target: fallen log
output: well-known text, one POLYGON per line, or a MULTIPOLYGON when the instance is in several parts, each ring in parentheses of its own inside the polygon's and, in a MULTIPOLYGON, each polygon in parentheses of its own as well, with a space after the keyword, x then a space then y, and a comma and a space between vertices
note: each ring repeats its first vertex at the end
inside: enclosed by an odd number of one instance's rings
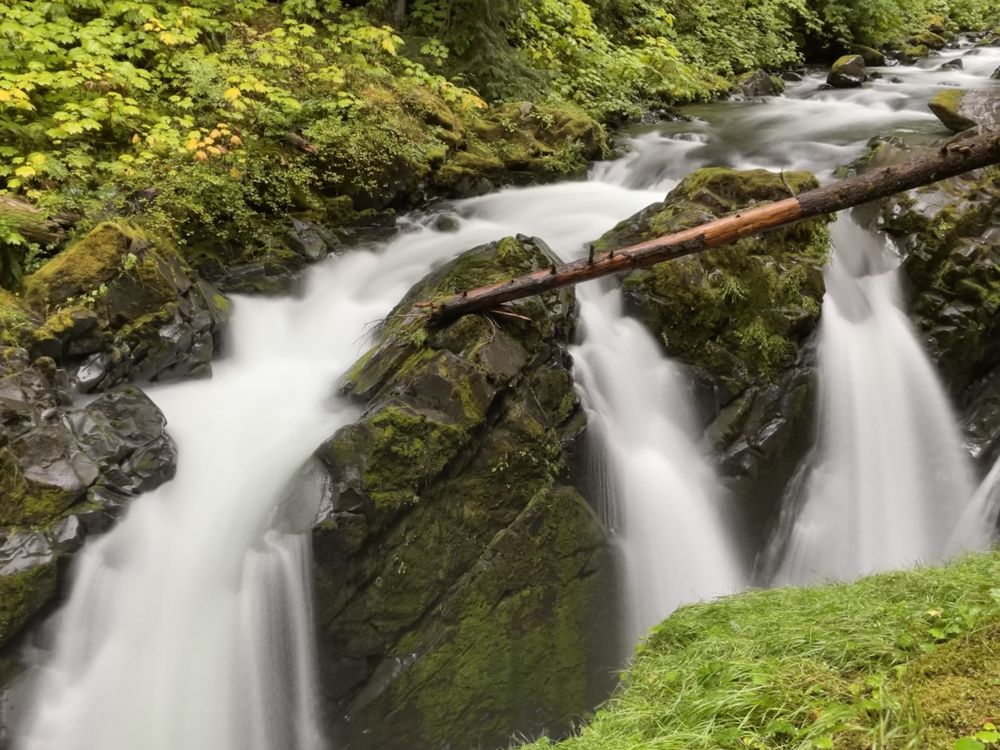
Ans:
POLYGON ((782 200, 764 204, 685 230, 569 263, 439 299, 420 302, 416 306, 429 313, 430 322, 443 322, 468 313, 491 310, 507 302, 604 276, 644 267, 733 243, 743 238, 824 214, 839 211, 966 172, 1000 162, 1000 133, 986 133, 963 139, 950 141, 938 149, 926 152, 898 164, 884 167, 782 200))
POLYGON ((65 237, 65 227, 72 222, 72 217, 66 214, 59 214, 53 217, 47 216, 42 210, 31 204, 8 196, 0 196, 0 220, 13 228, 22 236, 29 241, 44 245, 52 245, 61 242, 65 237))

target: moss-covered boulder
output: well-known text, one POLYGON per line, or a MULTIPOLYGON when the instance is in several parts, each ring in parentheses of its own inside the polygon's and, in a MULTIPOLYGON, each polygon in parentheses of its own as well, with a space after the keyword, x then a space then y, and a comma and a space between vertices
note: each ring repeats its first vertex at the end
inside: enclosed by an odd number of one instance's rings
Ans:
POLYGON ((518 236, 471 250, 418 283, 380 330, 374 347, 346 377, 346 388, 365 405, 361 418, 338 432, 316 452, 328 471, 329 494, 314 532, 317 628, 326 693, 333 714, 349 718, 338 729, 341 743, 356 748, 502 747, 513 733, 568 726, 594 699, 593 667, 595 630, 590 619, 608 560, 603 530, 583 498, 564 482, 567 446, 583 428, 583 417, 574 392, 567 351, 574 326, 574 294, 569 289, 515 303, 508 315, 466 316, 443 328, 425 329, 421 319, 409 317, 413 302, 548 266, 557 260, 540 241, 518 236))
POLYGON ((864 58, 859 54, 841 56, 833 64, 827 78, 827 84, 839 88, 849 88, 861 86, 867 80, 868 76, 864 58))
MULTIPOLYGON (((630 306, 664 345, 666 352, 687 365, 705 394, 707 436, 722 465, 723 474, 756 515, 747 522, 762 535, 783 488, 808 442, 812 419, 813 379, 811 369, 813 348, 807 345, 818 323, 824 288, 823 273, 829 241, 825 218, 805 222, 721 248, 630 273, 624 280, 624 292, 630 306)), ((818 185, 812 174, 797 172, 779 174, 761 170, 743 171, 707 167, 688 176, 665 199, 619 224, 596 243, 597 250, 608 250, 694 226, 761 201, 781 199, 818 185)))
POLYGON ((104 390, 125 380, 162 381, 207 374, 218 337, 229 313, 229 301, 213 287, 193 274, 170 244, 152 241, 139 230, 121 223, 105 222, 52 259, 24 281, 23 302, 45 321, 32 332, 29 345, 33 353, 76 367, 76 380, 83 391, 104 390))
POLYGON ((850 51, 851 54, 861 56, 866 66, 884 66, 886 62, 885 54, 878 50, 871 47, 860 44, 852 44, 850 51))
POLYGON ((499 105, 470 122, 468 139, 461 148, 453 152, 433 175, 432 183, 435 190, 449 196, 481 194, 507 183, 524 184, 585 174, 589 161, 607 155, 608 147, 606 133, 600 124, 582 112, 568 108, 520 102, 499 105))
POLYGON ((946 38, 940 34, 928 29, 913 35, 907 41, 908 45, 921 46, 934 50, 939 50, 944 48, 948 43, 946 38))
POLYGON ((779 96, 784 90, 784 82, 781 78, 769 74, 761 69, 740 75, 735 81, 736 97, 744 99, 754 99, 769 96, 779 96))
POLYGON ((989 128, 1000 128, 1000 91, 993 89, 965 89, 949 88, 940 92, 932 98, 928 105, 934 114, 952 131, 959 132, 978 126, 989 128))

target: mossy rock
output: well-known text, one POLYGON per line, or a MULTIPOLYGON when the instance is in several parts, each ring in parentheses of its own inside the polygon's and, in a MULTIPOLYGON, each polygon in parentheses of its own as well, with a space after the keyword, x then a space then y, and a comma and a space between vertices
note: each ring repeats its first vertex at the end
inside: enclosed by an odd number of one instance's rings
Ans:
POLYGON ((375 345, 344 378, 345 389, 364 404, 363 416, 328 440, 316 453, 329 472, 329 495, 314 534, 316 600, 321 662, 333 713, 350 717, 339 740, 358 748, 442 748, 451 744, 502 743, 514 732, 566 724, 584 711, 594 696, 592 633, 587 621, 606 567, 604 534, 584 500, 561 482, 567 463, 565 447, 584 427, 566 352, 575 326, 573 290, 559 290, 512 304, 509 315, 467 315, 441 328, 429 328, 413 303, 550 266, 559 261, 539 239, 512 237, 470 250, 416 284, 378 330, 375 345))
POLYGON ((6 290, 0 288, 0 346, 22 346, 31 340, 32 333, 40 324, 40 318, 29 309, 21 298, 6 290))
POLYGON ((947 39, 940 34, 928 30, 913 35, 906 41, 910 46, 924 47, 934 50, 939 50, 944 48, 947 44, 947 39))
POLYGON ((228 317, 229 301, 212 286, 197 278, 170 243, 149 238, 138 228, 119 222, 104 222, 57 255, 25 280, 24 302, 45 319, 33 332, 30 347, 36 356, 46 356, 77 370, 77 380, 84 390, 106 389, 124 380, 167 380, 208 373, 215 341, 228 317))
POLYGON ((504 183, 522 184, 582 175, 591 161, 609 153, 606 132, 596 120, 573 108, 517 102, 497 106, 469 123, 469 138, 464 148, 453 153, 433 175, 432 182, 436 189, 450 195, 482 193, 504 183))
POLYGON ((743 98, 749 99, 770 96, 779 96, 784 90, 784 82, 781 78, 769 74, 761 68, 741 75, 735 80, 735 88, 743 98))
POLYGON ((55 561, 31 567, 23 571, 7 575, 0 574, 0 647, 4 646, 14 636, 52 599, 56 592, 58 577, 57 567, 55 561))
POLYGON ((862 55, 858 54, 841 56, 833 64, 827 78, 827 84, 839 88, 849 88, 861 86, 867 80, 868 76, 865 61, 862 55))
POLYGON ((928 105, 934 114, 950 129, 955 132, 960 132, 973 127, 1000 128, 1000 91, 993 89, 975 89, 971 90, 950 88, 940 92, 933 97, 928 105))
POLYGON ((852 55, 860 55, 867 66, 884 66, 886 62, 885 54, 878 50, 861 44, 852 44, 850 51, 852 55))
POLYGON ((957 395, 1000 361, 1000 206, 1000 168, 994 166, 937 183, 888 199, 881 212, 881 226, 892 235, 903 256, 902 270, 911 300, 911 313, 925 337, 930 351, 952 392, 957 395))
MULTIPOLYGON (((829 241, 825 217, 792 225, 757 238, 744 239, 734 245, 659 264, 650 269, 631 272, 624 281, 626 297, 671 355, 701 370, 714 380, 722 381, 733 396, 758 377, 767 378, 794 361, 801 345, 817 325, 824 288, 822 271, 828 255, 829 241)), ((723 168, 705 168, 692 173, 669 194, 664 202, 650 206, 611 230, 595 246, 605 251, 698 225, 762 201, 778 200, 817 186, 815 178, 806 172, 774 173, 763 170, 740 171, 723 168)))

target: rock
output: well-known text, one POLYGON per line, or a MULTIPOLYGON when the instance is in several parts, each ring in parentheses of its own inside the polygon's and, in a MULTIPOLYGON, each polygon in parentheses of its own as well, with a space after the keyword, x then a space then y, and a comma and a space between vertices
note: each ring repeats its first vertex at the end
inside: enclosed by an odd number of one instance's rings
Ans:
POLYGON ((867 66, 873 66, 877 67, 886 65, 886 57, 882 52, 871 47, 859 44, 855 44, 851 46, 850 51, 852 55, 860 55, 867 66))
POLYGON ((939 71, 958 70, 964 70, 964 64, 961 58, 956 58, 946 62, 939 66, 937 70, 939 71))
POLYGON ((781 75, 782 80, 788 82, 801 82, 803 79, 803 74, 793 71, 784 71, 781 75))
POLYGON ((784 91, 784 84, 780 78, 770 75, 762 69, 757 70, 739 76, 736 81, 736 87, 738 91, 738 96, 744 99, 751 99, 769 96, 778 96, 784 91))
POLYGON ((293 217, 291 227, 286 235, 286 240, 290 248, 310 262, 315 262, 325 257, 332 251, 339 247, 340 243, 334 234, 320 225, 293 217))
POLYGON ((898 53, 898 58, 901 63, 908 65, 914 64, 920 59, 928 57, 930 51, 928 47, 924 45, 915 45, 909 44, 903 46, 898 53))
POLYGON ((827 78, 827 84, 837 88, 849 88, 861 86, 868 77, 864 59, 860 54, 842 56, 835 61, 827 78))
POLYGON ((313 535, 318 632, 325 689, 332 715, 347 716, 336 742, 356 748, 435 748, 503 745, 514 731, 561 730, 588 708, 606 686, 592 681, 597 635, 591 619, 608 574, 607 545, 602 528, 579 493, 562 483, 567 447, 585 424, 574 390, 567 351, 574 330, 574 291, 565 289, 515 303, 517 316, 492 322, 483 316, 466 316, 441 329, 429 330, 400 314, 419 299, 507 278, 558 262, 541 241, 518 236, 473 249, 418 283, 387 319, 372 350, 345 376, 345 388, 365 406, 360 420, 339 430, 316 453, 329 472, 328 488, 313 535))
POLYGON ((524 184, 585 174, 589 161, 606 155, 610 152, 606 133, 600 124, 584 113, 567 108, 521 102, 515 102, 496 106, 470 124, 468 141, 463 148, 450 153, 441 166, 430 177, 435 190, 449 197, 481 194, 505 183, 524 184))
POLYGON ((971 399, 965 394, 975 381, 986 376, 1000 361, 1000 168, 989 168, 947 180, 887 199, 879 216, 880 226, 892 235, 903 258, 902 269, 911 301, 911 313, 942 376, 958 403, 968 403, 971 399))
POLYGON ((915 47, 925 47, 932 50, 939 50, 944 48, 947 44, 947 40, 939 34, 929 30, 912 36, 907 40, 908 44, 915 47))
MULTIPOLYGON (((687 365, 700 393, 708 439, 719 456, 722 474, 743 502, 749 533, 763 536, 797 460, 808 450, 814 386, 811 371, 814 352, 809 342, 818 324, 824 290, 823 271, 830 244, 825 219, 795 225, 724 249, 710 251, 627 274, 623 284, 628 305, 663 344, 668 354, 687 365)), ((780 199, 817 185, 813 175, 796 171, 780 175, 762 170, 741 171, 710 167, 690 174, 661 202, 622 222, 594 244, 602 252, 693 226, 759 202, 780 199)))
POLYGON ((950 88, 939 92, 929 103, 929 107, 940 120, 952 131, 959 132, 978 126, 995 129, 1000 127, 1000 90, 992 89, 974 89, 970 90, 950 88))
POLYGON ((106 222, 60 253, 25 280, 24 302, 45 320, 31 335, 30 347, 35 356, 47 356, 65 365, 78 367, 77 381, 83 391, 105 390, 125 380, 171 380, 210 373, 210 358, 228 316, 229 301, 212 286, 194 275, 173 248, 165 243, 152 241, 133 228, 106 222))
POLYGON ((109 529, 129 499, 172 478, 176 464, 176 449, 165 431, 165 417, 139 389, 128 385, 114 390, 79 408, 67 408, 64 374, 43 361, 30 364, 24 350, 7 350, 0 357, 0 603, 0 648, 18 633, 52 600, 66 571, 65 560, 79 549, 87 533, 109 529))
POLYGON ((996 80, 1000 80, 1000 66, 998 66, 998 67, 993 73, 992 72, 991 79, 996 80))

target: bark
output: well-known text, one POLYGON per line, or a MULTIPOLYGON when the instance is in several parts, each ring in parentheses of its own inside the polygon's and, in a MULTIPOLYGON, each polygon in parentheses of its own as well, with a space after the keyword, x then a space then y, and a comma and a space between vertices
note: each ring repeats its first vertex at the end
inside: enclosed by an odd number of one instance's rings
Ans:
POLYGON ((596 278, 652 265, 732 243, 748 236, 771 230, 823 214, 835 212, 966 172, 1000 162, 1000 133, 986 133, 958 141, 952 141, 938 149, 920 154, 899 164, 883 167, 783 200, 756 206, 699 226, 594 256, 484 287, 467 291, 445 298, 417 303, 417 307, 427 311, 434 322, 443 322, 468 313, 490 310, 504 303, 596 278))
POLYGON ((51 245, 62 241, 65 237, 64 227, 72 222, 72 218, 67 215, 60 215, 49 218, 38 208, 28 203, 10 197, 0 196, 0 220, 11 225, 21 235, 29 241, 45 245, 51 245))

